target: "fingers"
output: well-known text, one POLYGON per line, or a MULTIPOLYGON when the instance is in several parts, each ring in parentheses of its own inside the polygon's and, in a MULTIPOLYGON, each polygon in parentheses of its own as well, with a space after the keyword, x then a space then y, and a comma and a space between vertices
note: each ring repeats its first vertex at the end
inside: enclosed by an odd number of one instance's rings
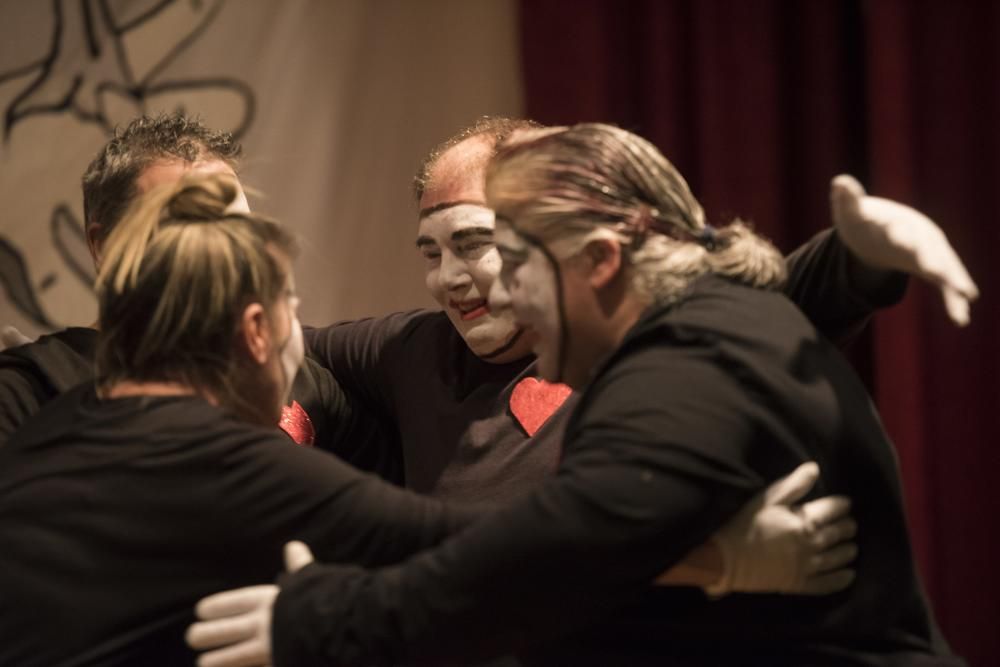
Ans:
POLYGON ((284 553, 287 572, 293 573, 306 566, 314 561, 314 557, 309 547, 304 543, 300 541, 289 541, 284 548, 284 553))
POLYGON ((841 174, 831 180, 831 206, 834 220, 839 222, 848 218, 855 219, 861 217, 860 206, 860 201, 866 194, 865 190, 857 180, 848 174, 841 174))
POLYGON ((842 591, 851 585, 856 577, 856 572, 851 569, 846 569, 809 578, 802 589, 801 594, 810 595, 826 595, 842 591))
POLYGON ((866 192, 864 188, 858 180, 849 174, 839 174, 832 179, 831 184, 831 190, 840 193, 849 195, 858 198, 866 196, 866 192))
POLYGON ((814 529, 846 516, 850 510, 850 499, 845 496, 827 496, 804 504, 798 508, 798 512, 803 518, 807 525, 814 529))
POLYGON ((941 271, 943 283, 969 301, 975 301, 979 296, 979 290, 961 260, 948 241, 943 240, 944 247, 943 251, 945 268, 941 271))
POLYGON ((946 310, 949 317, 956 326, 963 327, 969 324, 970 320, 970 309, 969 300, 964 296, 948 286, 941 287, 946 310))
POLYGON ((934 221, 915 209, 891 200, 866 195, 864 188, 854 178, 847 175, 840 175, 831 180, 831 205, 835 222, 842 233, 842 238, 853 253, 863 261, 877 267, 906 272, 920 277, 941 288, 948 317, 958 326, 966 326, 970 320, 970 302, 978 298, 979 290, 941 228, 934 221), (882 228, 884 236, 863 235, 858 228, 851 232, 848 228, 863 220, 871 230, 873 225, 882 228))
POLYGON ((257 641, 245 642, 221 649, 202 654, 198 659, 197 663, 198 667, 258 667, 266 665, 270 662, 269 652, 262 642, 257 641))
POLYGON ((942 286, 947 286, 971 301, 978 298, 979 291, 963 263, 944 233, 932 220, 920 215, 923 237, 919 239, 919 243, 914 243, 918 256, 918 265, 929 280, 942 286))
POLYGON ((946 310, 950 319, 958 326, 966 326, 970 320, 970 302, 978 298, 980 292, 959 258, 946 239, 942 238, 938 246, 933 249, 933 255, 928 251, 922 262, 925 277, 929 281, 937 285, 941 290, 946 310))
POLYGON ((811 540, 812 545, 818 550, 823 550, 850 539, 853 539, 857 532, 857 524, 852 518, 845 518, 826 526, 817 529, 811 540))
POLYGON ((859 181, 849 174, 841 174, 831 179, 831 197, 834 201, 838 200, 843 204, 851 205, 866 196, 866 191, 859 181))
POLYGON ((252 638, 258 630, 256 618, 250 615, 238 616, 194 623, 188 629, 185 636, 187 642, 190 647, 199 650, 209 649, 224 646, 252 638))
POLYGON ((807 575, 826 573, 844 567, 856 558, 858 550, 856 544, 849 542, 835 547, 814 555, 809 558, 807 562, 806 571, 807 575))
POLYGON ((806 495, 814 485, 819 476, 819 466, 814 462, 807 462, 796 468, 793 472, 771 484, 764 492, 764 505, 783 504, 792 504, 806 495))
POLYGON ((230 616, 248 612, 272 601, 279 591, 276 585, 257 585, 215 594, 202 599, 198 603, 195 610, 197 617, 203 620, 207 620, 230 616))

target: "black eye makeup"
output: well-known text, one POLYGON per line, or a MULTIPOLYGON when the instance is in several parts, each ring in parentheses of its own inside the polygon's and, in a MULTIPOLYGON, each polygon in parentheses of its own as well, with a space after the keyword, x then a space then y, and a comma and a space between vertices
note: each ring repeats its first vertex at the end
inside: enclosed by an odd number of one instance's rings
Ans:
POLYGON ((518 267, 525 263, 528 257, 528 249, 518 249, 500 245, 498 249, 502 262, 499 278, 504 286, 509 286, 514 272, 518 267))
POLYGON ((495 246, 492 240, 486 239, 481 240, 473 240, 459 244, 457 247, 458 254, 464 257, 475 257, 480 256, 495 246))

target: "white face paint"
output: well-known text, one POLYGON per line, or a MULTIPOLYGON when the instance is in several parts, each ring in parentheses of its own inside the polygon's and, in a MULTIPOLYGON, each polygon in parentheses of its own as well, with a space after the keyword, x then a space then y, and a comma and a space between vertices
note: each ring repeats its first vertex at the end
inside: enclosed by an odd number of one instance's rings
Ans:
POLYGON ((502 259, 502 268, 490 294, 490 302, 493 309, 511 311, 517 324, 525 330, 525 337, 533 341, 533 351, 537 357, 538 371, 543 378, 552 382, 563 381, 560 360, 562 340, 556 272, 550 261, 542 251, 512 230, 510 226, 501 221, 496 224, 495 239, 499 254, 502 259))
POLYGON ((490 288, 499 274, 501 261, 493 242, 494 216, 491 209, 477 204, 460 203, 440 209, 422 217, 420 221, 417 244, 426 261, 426 285, 433 297, 441 306, 465 342, 476 355, 489 359, 493 354, 506 349, 519 333, 508 308, 492 313, 487 300, 490 288))
POLYGON ((302 329, 297 314, 299 300, 291 291, 284 300, 287 310, 290 329, 288 336, 279 348, 279 359, 282 371, 281 405, 287 405, 295 378, 304 359, 304 343, 302 329))
POLYGON ((291 333, 280 351, 280 359, 283 371, 284 381, 282 395, 282 405, 287 405, 294 381, 304 359, 304 343, 302 330, 298 318, 294 317, 292 321, 291 333))

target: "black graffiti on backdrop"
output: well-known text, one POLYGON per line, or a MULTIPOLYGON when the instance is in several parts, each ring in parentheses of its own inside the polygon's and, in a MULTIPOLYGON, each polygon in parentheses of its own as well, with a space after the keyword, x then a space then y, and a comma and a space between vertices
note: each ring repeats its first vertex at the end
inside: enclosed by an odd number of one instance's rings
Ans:
MULTIPOLYGON (((254 121, 255 97, 248 83, 229 77, 167 78, 171 64, 197 41, 218 16, 225 0, 151 0, 138 6, 128 18, 117 15, 111 0, 52 0, 52 29, 47 53, 38 60, 0 73, 0 84, 24 77, 30 79, 3 112, 2 136, 5 146, 18 125, 33 116, 45 114, 69 114, 81 122, 97 124, 109 135, 115 127, 106 103, 114 95, 131 103, 138 114, 146 112, 149 101, 161 95, 213 90, 236 94, 244 111, 232 133, 239 140, 254 121), (126 51, 124 37, 129 31, 158 20, 166 9, 186 2, 194 17, 186 32, 178 36, 142 77, 136 77, 126 51)), ((11 303, 24 315, 41 327, 51 328, 55 326, 40 304, 39 293, 56 283, 56 273, 49 273, 40 280, 37 288, 31 283, 26 256, 8 239, 0 237, 0 280, 11 303)), ((50 221, 51 242, 70 273, 90 288, 94 278, 81 223, 66 204, 54 205, 50 221)), ((173 109, 185 113, 183 105, 173 109)))

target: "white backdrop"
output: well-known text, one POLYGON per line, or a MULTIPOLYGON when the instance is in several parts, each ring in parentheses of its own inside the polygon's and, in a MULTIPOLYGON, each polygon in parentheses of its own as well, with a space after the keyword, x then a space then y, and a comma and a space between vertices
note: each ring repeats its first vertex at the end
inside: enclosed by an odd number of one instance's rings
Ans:
POLYGON ((415 250, 416 215, 408 184, 425 151, 482 114, 518 115, 522 108, 514 0, 200 0, 63 0, 51 3, 2 0, 0 4, 0 133, 0 324, 10 323, 33 335, 53 326, 91 324, 96 315, 89 283, 92 271, 81 235, 80 175, 113 126, 140 114, 180 109, 200 115, 209 125, 240 133, 245 151, 242 180, 263 194, 250 200, 255 209, 276 217, 304 238, 297 270, 303 321, 314 324, 431 304, 423 288, 421 260, 415 250))

